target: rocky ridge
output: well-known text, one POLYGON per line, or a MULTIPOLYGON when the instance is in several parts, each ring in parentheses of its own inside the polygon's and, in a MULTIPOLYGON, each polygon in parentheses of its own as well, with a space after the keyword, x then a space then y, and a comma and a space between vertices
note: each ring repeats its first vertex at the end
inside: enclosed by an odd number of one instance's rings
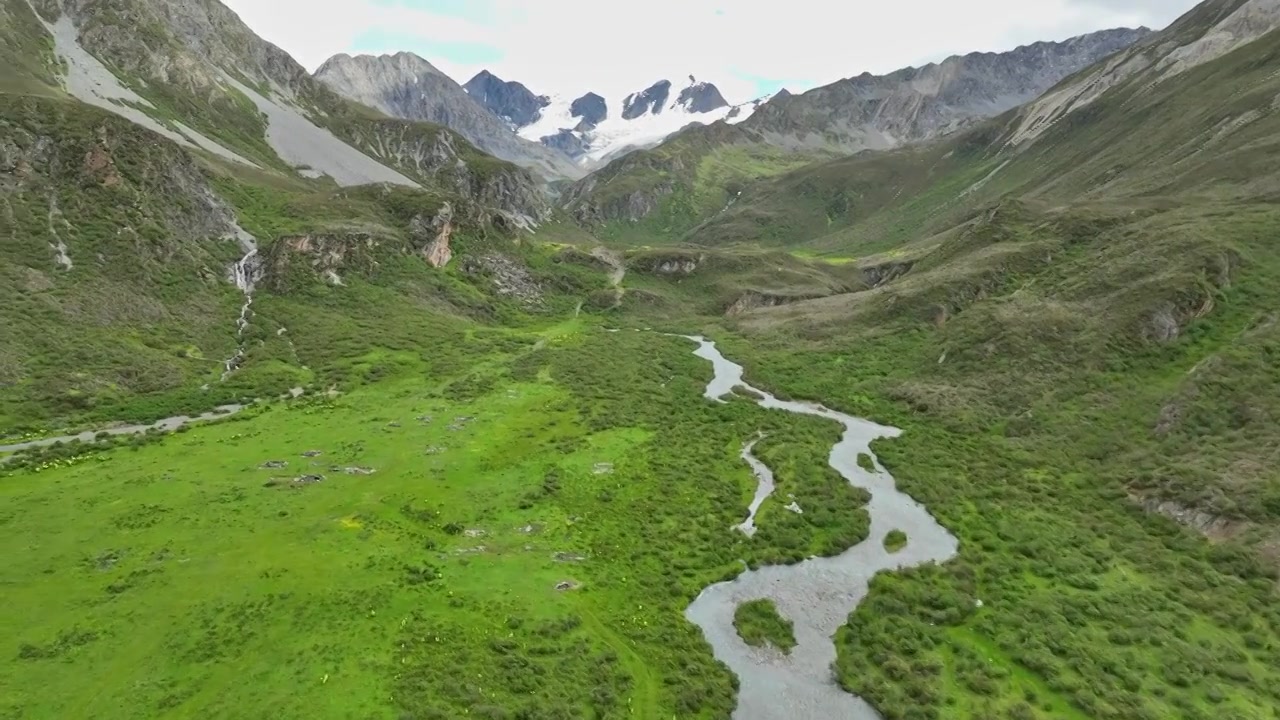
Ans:
POLYGON ((882 76, 863 74, 800 94, 781 91, 746 115, 729 108, 725 123, 686 128, 654 148, 620 157, 566 190, 562 203, 580 222, 638 221, 652 214, 665 198, 693 181, 691 175, 700 159, 716 148, 728 146, 761 147, 818 157, 852 154, 864 150, 882 150, 933 139, 1010 110, 1033 99, 1063 79, 1149 36, 1149 29, 1110 29, 1058 42, 1040 42, 1002 53, 972 53, 917 68, 907 68, 882 76), (622 197, 612 189, 621 186, 629 189, 622 197))
POLYGON ((341 96, 376 109, 392 117, 409 120, 430 122, 450 128, 487 153, 530 169, 547 179, 581 177, 582 172, 562 154, 539 144, 522 139, 513 132, 507 122, 475 99, 460 85, 420 57, 411 53, 403 52, 392 55, 372 56, 337 55, 325 62, 314 74, 315 78, 341 96))

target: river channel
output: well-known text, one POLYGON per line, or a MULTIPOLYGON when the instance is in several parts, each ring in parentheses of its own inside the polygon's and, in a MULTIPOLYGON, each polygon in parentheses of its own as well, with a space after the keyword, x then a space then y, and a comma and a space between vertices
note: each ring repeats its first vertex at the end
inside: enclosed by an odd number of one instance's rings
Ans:
MULTIPOLYGON (((689 335, 698 345, 695 355, 711 362, 715 375, 706 388, 705 397, 719 401, 739 387, 757 395, 763 408, 826 418, 844 426, 842 438, 830 451, 829 464, 853 485, 869 492, 872 498, 866 507, 871 519, 869 539, 832 558, 813 558, 794 565, 767 566, 744 573, 733 580, 708 586, 686 610, 686 618, 701 628, 715 655, 739 677, 740 686, 735 720, 829 719, 877 720, 880 716, 867 702, 840 689, 830 668, 836 657, 833 637, 866 594, 870 580, 879 572, 947 561, 957 555, 958 541, 919 503, 897 489, 894 480, 876 458, 873 472, 862 469, 857 461, 860 452, 875 457, 869 446, 875 439, 898 437, 901 431, 806 402, 784 401, 743 381, 743 368, 725 358, 711 340, 689 335), (796 645, 788 656, 773 648, 751 648, 738 636, 732 621, 739 604, 761 598, 773 599, 782 615, 793 622, 796 645), (884 548, 885 534, 897 528, 908 535, 908 545, 894 554, 884 548)), ((772 476, 764 477, 758 461, 751 463, 760 482, 772 484, 772 476)), ((749 444, 743 456, 754 460, 749 444)))

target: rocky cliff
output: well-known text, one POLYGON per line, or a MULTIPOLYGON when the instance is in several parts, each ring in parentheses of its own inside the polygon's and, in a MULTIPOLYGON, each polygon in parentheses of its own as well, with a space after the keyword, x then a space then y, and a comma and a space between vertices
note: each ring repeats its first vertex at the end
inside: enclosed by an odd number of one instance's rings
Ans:
POLYGON ((352 143, 373 157, 400 168, 425 185, 455 196, 469 208, 468 214, 479 223, 500 225, 513 229, 530 230, 550 214, 550 204, 538 181, 527 170, 485 155, 453 131, 437 126, 400 120, 386 119, 365 122, 351 128, 348 137, 352 143))
POLYGON ((823 147, 849 153, 867 149, 883 149, 930 138, 964 127, 973 121, 993 117, 1036 98, 1059 81, 1139 41, 1151 32, 1146 28, 1105 30, 1058 42, 1040 42, 1001 53, 972 53, 917 68, 906 68, 884 76, 859 75, 801 94, 775 97, 742 123, 742 129, 765 136, 773 143, 789 147, 823 147))

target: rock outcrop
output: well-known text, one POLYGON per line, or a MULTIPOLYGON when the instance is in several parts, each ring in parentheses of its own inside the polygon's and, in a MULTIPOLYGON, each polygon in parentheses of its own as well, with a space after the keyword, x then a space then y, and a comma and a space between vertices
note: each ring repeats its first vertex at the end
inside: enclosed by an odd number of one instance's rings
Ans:
POLYGON ((665 107, 671 91, 672 83, 668 80, 662 80, 642 91, 628 96, 623 102, 621 115, 623 119, 631 120, 646 114, 660 114, 665 107))
POLYGON ((370 232, 354 231, 298 234, 279 237, 271 244, 263 264, 263 284, 273 292, 281 293, 289 291, 294 285, 311 282, 316 278, 324 278, 332 285, 344 285, 343 276, 349 273, 364 273, 378 267, 376 256, 385 240, 370 232))
POLYGON ((402 168, 425 184, 454 194, 467 205, 466 214, 477 223, 499 225, 509 229, 531 230, 550 214, 550 202, 539 182, 527 171, 510 164, 498 163, 481 153, 464 139, 449 130, 406 121, 377 120, 364 123, 350 132, 351 142, 373 157, 402 168))
POLYGON ((428 242, 421 252, 428 263, 437 268, 445 267, 453 257, 450 241, 454 228, 453 223, 453 208, 446 202, 435 215, 429 219, 420 215, 413 218, 410 227, 411 235, 418 240, 430 238, 428 242))
POLYGON ((578 128, 594 127, 605 120, 608 116, 608 110, 606 100, 600 95, 590 92, 572 101, 570 107, 571 117, 581 120, 578 128))
POLYGON ((486 70, 479 73, 466 83, 463 87, 468 94, 491 112, 508 121, 513 129, 519 128, 534 122, 540 117, 542 110, 550 104, 550 99, 545 96, 538 96, 521 83, 510 81, 504 81, 486 70))
POLYGON ((825 295, 811 294, 797 294, 791 295, 757 291, 746 291, 725 309, 725 314, 728 318, 756 309, 781 306, 812 299, 823 297, 825 295))
POLYGON ((715 85, 704 82, 697 82, 695 78, 690 76, 691 84, 680 92, 677 98, 677 104, 684 107, 689 113, 706 113, 730 106, 715 85))

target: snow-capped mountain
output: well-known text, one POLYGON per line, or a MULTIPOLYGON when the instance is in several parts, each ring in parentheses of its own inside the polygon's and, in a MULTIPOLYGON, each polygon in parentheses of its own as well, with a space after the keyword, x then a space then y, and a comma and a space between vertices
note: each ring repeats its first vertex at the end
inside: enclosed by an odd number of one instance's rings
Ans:
POLYGON ((745 120, 767 97, 739 105, 730 105, 715 85, 690 78, 679 91, 670 80, 662 80, 643 90, 618 98, 607 98, 592 91, 577 97, 536 95, 519 83, 503 81, 485 70, 464 86, 472 97, 508 123, 522 137, 561 151, 582 165, 593 165, 631 150, 652 146, 690 124, 709 124, 723 119, 735 123, 745 120))

